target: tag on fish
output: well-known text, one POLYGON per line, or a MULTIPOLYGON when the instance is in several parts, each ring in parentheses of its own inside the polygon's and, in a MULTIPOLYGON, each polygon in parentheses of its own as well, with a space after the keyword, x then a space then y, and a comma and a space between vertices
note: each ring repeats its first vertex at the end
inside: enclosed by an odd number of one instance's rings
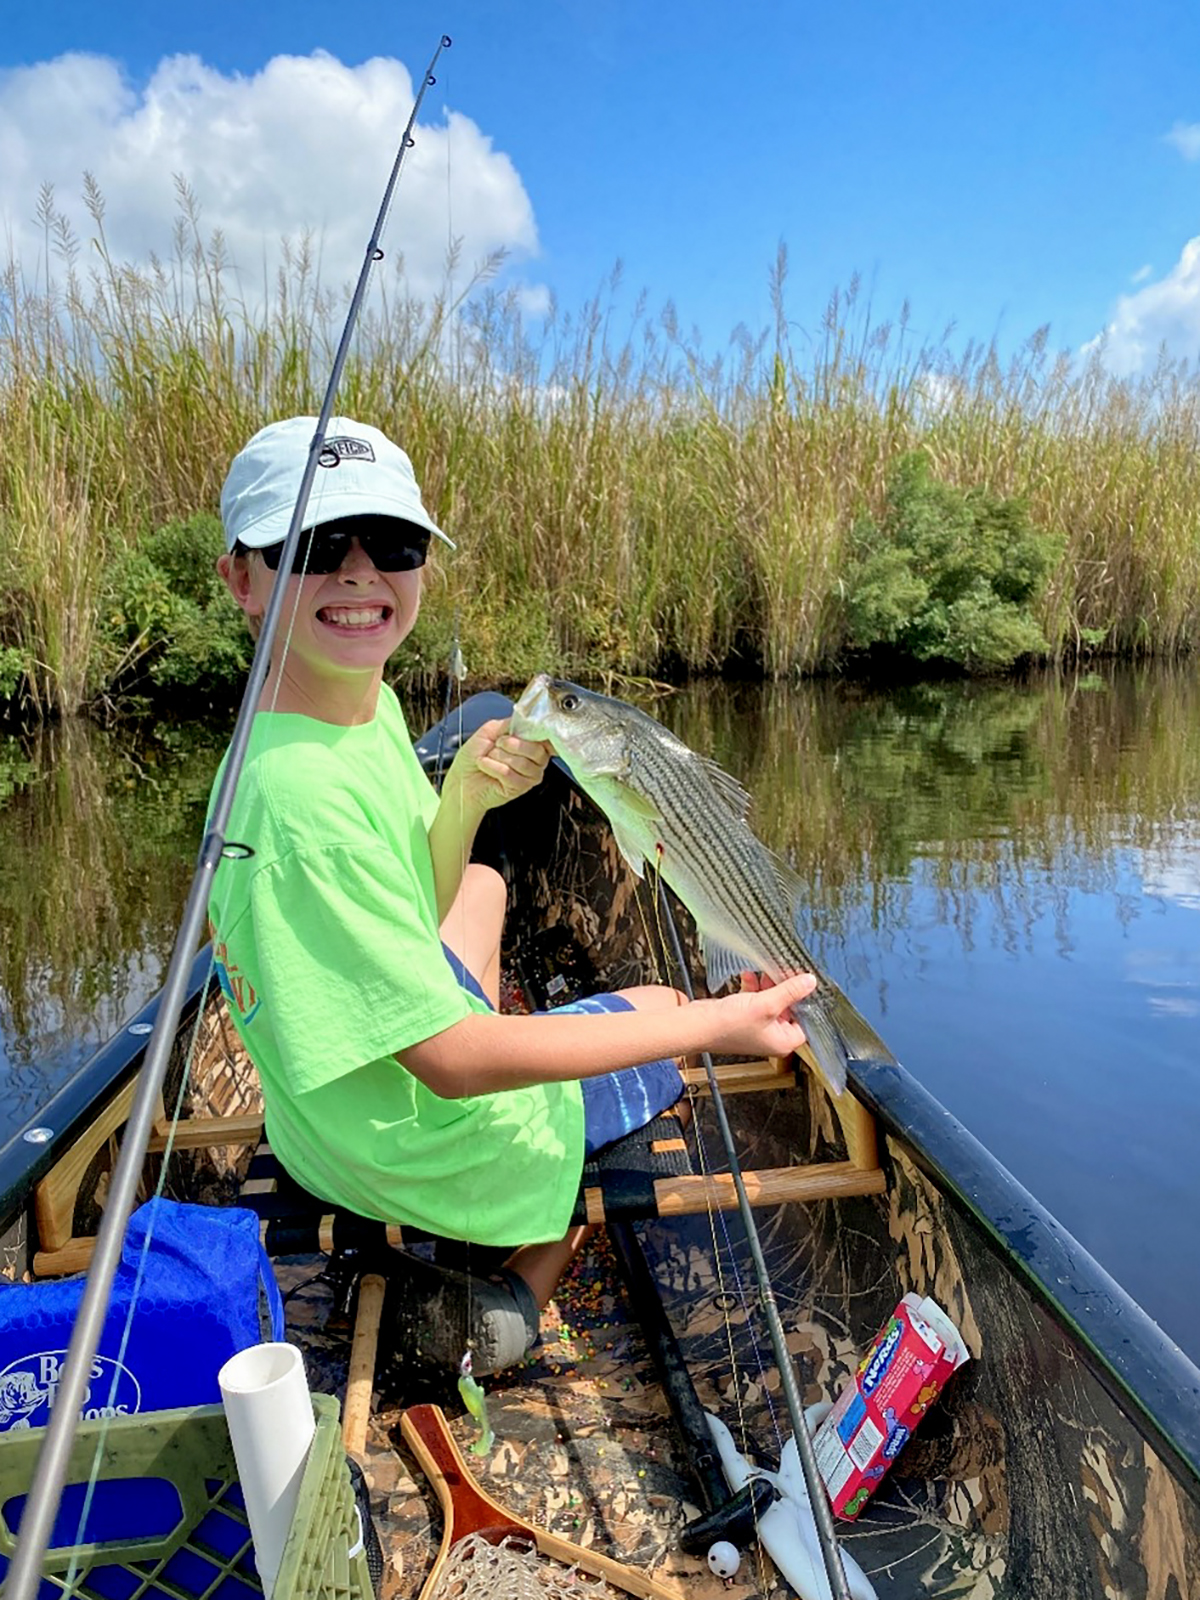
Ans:
POLYGON ((479 1429, 479 1436, 467 1447, 474 1455, 483 1455, 490 1451, 495 1441, 495 1437, 488 1420, 485 1392, 473 1375, 471 1353, 469 1349, 464 1355, 460 1364, 457 1386, 460 1395, 469 1413, 475 1420, 479 1429))

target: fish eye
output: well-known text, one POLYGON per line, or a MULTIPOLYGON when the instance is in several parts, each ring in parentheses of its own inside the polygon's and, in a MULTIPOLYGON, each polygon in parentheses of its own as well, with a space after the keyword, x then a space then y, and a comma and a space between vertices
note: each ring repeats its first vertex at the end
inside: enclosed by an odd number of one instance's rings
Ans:
POLYGON ((578 708, 580 703, 579 697, 573 694, 566 694, 561 701, 561 708, 565 711, 570 712, 578 708))

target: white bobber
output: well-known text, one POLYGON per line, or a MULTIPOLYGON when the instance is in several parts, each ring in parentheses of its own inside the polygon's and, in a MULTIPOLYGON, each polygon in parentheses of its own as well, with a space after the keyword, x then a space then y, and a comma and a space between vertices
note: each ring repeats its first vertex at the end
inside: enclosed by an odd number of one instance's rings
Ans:
POLYGON ((722 1540, 714 1543, 707 1552, 707 1563, 711 1571, 717 1576, 723 1579, 730 1579, 735 1576, 740 1566, 740 1555, 737 1549, 731 1542, 722 1540))

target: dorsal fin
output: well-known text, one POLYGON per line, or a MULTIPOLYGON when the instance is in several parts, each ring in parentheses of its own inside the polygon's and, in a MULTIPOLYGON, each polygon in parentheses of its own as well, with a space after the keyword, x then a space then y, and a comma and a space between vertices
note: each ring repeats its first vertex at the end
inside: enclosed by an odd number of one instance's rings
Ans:
POLYGON ((763 845, 764 851, 770 861, 781 893, 790 908, 793 922, 797 933, 801 933, 803 926, 802 915, 807 911, 807 899, 811 891, 810 887, 795 869, 774 851, 763 845))
POLYGON ((752 798, 748 790, 735 778, 710 758, 692 753, 711 784, 714 791, 723 804, 740 820, 745 821, 749 814, 752 798))

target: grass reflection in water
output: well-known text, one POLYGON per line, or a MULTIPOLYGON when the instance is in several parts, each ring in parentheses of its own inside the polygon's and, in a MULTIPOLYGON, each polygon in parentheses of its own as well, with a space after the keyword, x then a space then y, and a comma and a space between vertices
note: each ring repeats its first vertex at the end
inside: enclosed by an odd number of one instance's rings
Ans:
POLYGON ((811 925, 835 941, 842 935, 848 906, 870 901, 872 929, 884 938, 904 925, 917 883, 937 890, 942 918, 969 940, 981 903, 1014 939, 1073 890, 1115 887, 1115 851, 1125 846, 1166 861, 1191 820, 1200 819, 1200 686, 1188 667, 1049 675, 1018 683, 922 683, 886 690, 832 680, 800 685, 698 687, 649 708, 695 748, 707 750, 743 780, 754 796, 753 824, 767 842, 792 860, 812 886, 811 925))
POLYGON ((221 733, 212 729, 168 728, 103 730, 80 718, 44 726, 28 737, 0 740, 0 1025, 0 1062, 4 1067, 0 1112, 6 1117, 32 1112, 50 1087, 154 991, 163 973, 199 842, 209 782, 220 752, 221 733))

